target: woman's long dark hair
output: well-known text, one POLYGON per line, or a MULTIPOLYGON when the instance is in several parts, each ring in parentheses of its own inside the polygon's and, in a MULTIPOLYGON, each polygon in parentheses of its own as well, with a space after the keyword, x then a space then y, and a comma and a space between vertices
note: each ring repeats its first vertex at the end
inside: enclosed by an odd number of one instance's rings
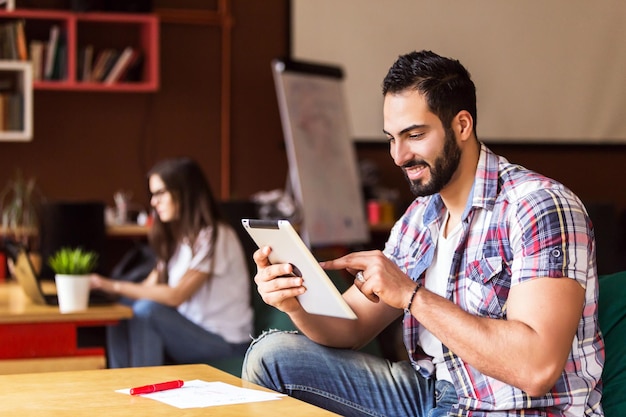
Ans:
POLYGON ((154 175, 160 177, 178 209, 178 217, 170 222, 162 223, 156 214, 148 236, 150 244, 154 250, 160 262, 159 275, 159 280, 164 283, 167 279, 167 271, 166 264, 173 254, 178 244, 185 238, 192 246, 200 231, 208 226, 212 226, 211 245, 212 251, 217 237, 218 229, 217 224, 223 220, 220 211, 209 184, 201 169, 196 162, 189 158, 183 158, 165 159, 155 165, 147 174, 148 179, 154 175))

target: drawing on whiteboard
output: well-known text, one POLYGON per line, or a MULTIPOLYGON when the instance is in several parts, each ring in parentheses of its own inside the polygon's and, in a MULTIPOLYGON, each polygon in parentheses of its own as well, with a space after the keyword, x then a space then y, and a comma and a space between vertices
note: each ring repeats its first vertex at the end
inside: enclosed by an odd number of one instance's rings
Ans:
POLYGON ((281 61, 274 61, 273 65, 289 165, 290 178, 295 196, 301 207, 303 221, 301 233, 309 245, 364 243, 369 237, 364 211, 364 206, 354 147, 351 138, 343 91, 342 78, 312 71, 313 66, 299 67, 297 71, 281 61))

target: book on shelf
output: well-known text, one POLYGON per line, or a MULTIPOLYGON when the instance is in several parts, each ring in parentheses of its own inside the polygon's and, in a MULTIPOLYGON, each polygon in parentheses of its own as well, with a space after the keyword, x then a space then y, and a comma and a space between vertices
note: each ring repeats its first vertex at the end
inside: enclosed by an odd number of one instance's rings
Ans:
POLYGON ((97 81, 101 82, 105 82, 104 81, 114 66, 118 59, 121 53, 121 52, 113 48, 112 53, 109 57, 106 62, 102 73, 97 81))
POLYGON ((119 57, 115 62, 110 71, 106 76, 104 80, 104 84, 111 84, 120 81, 125 74, 132 62, 137 56, 137 53, 132 47, 128 46, 122 52, 119 57))
POLYGON ((119 55, 119 52, 112 48, 106 48, 101 51, 98 55, 94 63, 92 74, 91 81, 95 82, 99 82, 103 81, 106 76, 111 69, 117 59, 119 55))
POLYGON ((0 131, 19 131, 23 130, 23 98, 21 94, 15 93, 0 93, 0 131))
POLYGON ((97 54, 93 62, 93 66, 91 74, 90 81, 97 81, 97 79, 102 73, 107 60, 112 52, 112 49, 103 49, 97 54))
POLYGON ((136 50, 132 60, 125 72, 121 77, 119 81, 124 82, 140 82, 143 78, 143 68, 145 59, 144 54, 141 50, 136 50))
POLYGON ((18 55, 17 40, 16 35, 15 22, 8 22, 0 25, 0 59, 7 60, 18 60, 18 55))
POLYGON ((64 32, 60 32, 59 39, 57 50, 54 59, 54 67, 53 72, 52 79, 57 80, 62 80, 67 78, 67 43, 64 32))
POLYGON ((14 92, 16 86, 15 81, 15 74, 11 72, 7 71, 0 71, 0 93, 14 92))
POLYGON ((59 39, 60 27, 57 25, 52 25, 50 29, 50 33, 48 41, 46 47, 46 53, 44 61, 44 69, 43 78, 47 80, 52 80, 54 75, 55 61, 57 54, 59 39))
POLYGON ((2 131, 14 130, 13 125, 15 121, 14 114, 14 101, 11 97, 17 94, 18 82, 18 78, 14 72, 0 72, 0 100, 2 101, 0 115, 2 127, 2 131))
POLYGON ((0 23, 0 59, 25 61, 29 59, 24 26, 25 24, 23 18, 18 20, 0 23))
POLYGON ((45 47, 44 42, 39 40, 32 40, 29 45, 29 52, 31 60, 32 68, 32 73, 33 81, 38 81, 42 80, 43 68, 44 57, 45 47))
POLYGON ((8 101, 9 105, 7 119, 8 117, 8 123, 7 130, 19 131, 23 130, 23 95, 18 93, 9 95, 8 101))
POLYGON ((26 36, 24 26, 25 24, 23 19, 15 21, 16 44, 18 59, 24 61, 28 60, 29 56, 28 56, 26 36))

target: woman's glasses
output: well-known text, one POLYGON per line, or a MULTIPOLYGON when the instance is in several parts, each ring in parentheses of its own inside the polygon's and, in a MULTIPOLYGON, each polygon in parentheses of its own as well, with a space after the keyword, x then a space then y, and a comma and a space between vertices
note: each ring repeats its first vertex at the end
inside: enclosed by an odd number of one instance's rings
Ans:
POLYGON ((151 200, 154 199, 160 199, 164 194, 168 192, 169 191, 165 188, 161 188, 163 189, 160 189, 150 193, 150 196, 151 200))

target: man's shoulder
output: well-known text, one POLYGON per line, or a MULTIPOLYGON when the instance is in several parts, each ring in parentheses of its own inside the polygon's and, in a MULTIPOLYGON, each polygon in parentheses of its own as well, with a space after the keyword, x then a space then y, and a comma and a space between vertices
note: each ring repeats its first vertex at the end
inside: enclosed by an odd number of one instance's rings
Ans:
POLYGON ((564 196, 576 198, 564 185, 553 179, 518 164, 509 162, 505 157, 496 154, 483 145, 479 161, 474 185, 472 201, 473 206, 491 209, 498 204, 517 204, 529 199, 544 196, 551 191, 564 196))
POLYGON ((502 187, 513 188, 524 185, 533 186, 541 186, 542 184, 550 186, 563 187, 561 183, 553 179, 519 164, 511 162, 503 156, 495 153, 483 144, 482 146, 481 159, 479 162, 479 168, 482 168, 483 177, 495 179, 496 170, 498 180, 502 187))
POLYGON ((556 180, 520 165, 514 164, 505 160, 500 163, 499 174, 499 199, 505 199, 510 202, 514 202, 526 199, 534 195, 550 193, 568 198, 576 198, 573 192, 563 184, 556 180))

